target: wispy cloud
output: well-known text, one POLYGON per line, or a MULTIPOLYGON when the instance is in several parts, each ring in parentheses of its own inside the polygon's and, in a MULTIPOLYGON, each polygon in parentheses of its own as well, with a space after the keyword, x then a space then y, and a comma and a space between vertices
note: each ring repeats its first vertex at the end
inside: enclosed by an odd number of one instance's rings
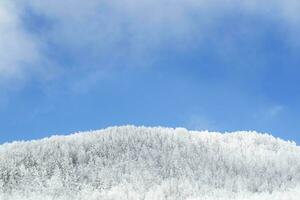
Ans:
MULTIPOLYGON (((50 62, 57 66, 66 67, 60 59, 69 57, 68 67, 80 67, 93 69, 115 66, 127 67, 138 66, 145 66, 153 61, 158 48, 162 46, 168 46, 178 50, 192 48, 195 41, 205 40, 213 35, 215 25, 223 22, 224 16, 236 13, 273 20, 280 24, 286 25, 289 34, 294 35, 299 32, 300 18, 299 12, 300 2, 295 0, 287 1, 276 0, 271 2, 229 0, 225 1, 215 0, 186 0, 182 1, 160 0, 112 0, 102 1, 98 0, 84 1, 80 0, 52 1, 28 0, 17 0, 9 1, 5 0, 0 2, 0 74, 1 80, 27 76, 31 71, 35 70, 33 66, 39 66, 45 68, 45 63, 50 62), (51 27, 44 32, 32 33, 24 23, 23 15, 29 10, 40 17, 44 18, 53 23, 51 27), (42 47, 51 51, 62 50, 57 53, 42 53, 42 47)), ((223 41, 231 40, 226 36, 223 41)), ((293 40, 292 45, 298 43, 293 40)), ((222 44, 222 38, 219 39, 222 44)))
POLYGON ((14 5, 11 1, 1 1, 0 4, 0 83, 8 80, 12 78, 15 79, 23 79, 26 73, 32 70, 33 63, 39 59, 39 55, 37 47, 33 37, 23 29, 21 20, 18 14, 17 10, 14 5))
POLYGON ((217 130, 218 128, 216 122, 203 116, 199 115, 191 115, 188 119, 184 125, 188 128, 194 130, 211 130, 209 131, 217 130))
POLYGON ((268 109, 270 110, 267 111, 267 115, 271 117, 272 118, 278 116, 284 109, 285 108, 281 105, 276 105, 274 106, 268 109))
POLYGON ((280 116, 284 113, 285 109, 285 106, 281 105, 277 104, 279 105, 272 105, 266 106, 262 108, 253 114, 254 120, 258 123, 265 123, 277 121, 278 117, 280 120, 280 116))

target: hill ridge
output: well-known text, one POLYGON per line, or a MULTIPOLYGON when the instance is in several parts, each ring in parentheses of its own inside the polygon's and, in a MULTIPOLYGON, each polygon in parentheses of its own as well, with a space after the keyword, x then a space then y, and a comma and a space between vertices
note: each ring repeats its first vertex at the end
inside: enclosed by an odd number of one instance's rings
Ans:
POLYGON ((300 148, 293 142, 283 140, 267 134, 260 134, 254 131, 241 131, 230 133, 223 133, 204 131, 192 131, 182 128, 120 126, 87 132, 81 132, 66 136, 53 136, 49 138, 24 142, 7 143, 0 146, 0 199, 16 199, 20 197, 31 199, 40 197, 52 199, 100 199, 199 199, 205 196, 209 199, 223 198, 242 199, 241 195, 249 199, 265 195, 264 199, 277 197, 284 198, 291 198, 300 185, 300 148))

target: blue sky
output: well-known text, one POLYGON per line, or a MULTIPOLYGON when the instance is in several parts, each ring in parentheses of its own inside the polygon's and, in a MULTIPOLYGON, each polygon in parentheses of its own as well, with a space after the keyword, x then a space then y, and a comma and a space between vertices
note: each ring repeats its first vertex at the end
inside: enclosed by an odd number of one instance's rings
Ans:
POLYGON ((0 143, 17 140, 37 139, 55 134, 62 134, 128 124, 154 126, 186 127, 190 129, 220 131, 253 130, 270 133, 277 137, 300 143, 300 41, 299 36, 300 18, 298 1, 263 3, 257 0, 245 1, 230 0, 225 4, 217 0, 206 1, 202 0, 173 1, 167 0, 116 0, 106 1, 92 0, 87 2, 80 0, 69 1, 3 0, 0 5, 0 143))

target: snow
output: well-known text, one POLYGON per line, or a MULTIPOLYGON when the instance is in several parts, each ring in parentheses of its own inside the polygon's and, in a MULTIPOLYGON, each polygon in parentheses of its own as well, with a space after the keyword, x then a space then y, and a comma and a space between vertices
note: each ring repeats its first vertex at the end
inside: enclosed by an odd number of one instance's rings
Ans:
POLYGON ((224 200, 234 199, 245 200, 255 200, 259 199, 268 200, 294 200, 299 199, 300 191, 300 149, 294 142, 284 141, 270 135, 251 132, 218 133, 203 131, 189 131, 183 128, 168 128, 156 127, 152 128, 129 126, 109 128, 97 131, 78 133, 68 136, 55 136, 40 140, 25 142, 16 142, 0 145, 0 200, 67 200, 130 199, 161 200, 168 199, 213 200, 217 199, 224 200))

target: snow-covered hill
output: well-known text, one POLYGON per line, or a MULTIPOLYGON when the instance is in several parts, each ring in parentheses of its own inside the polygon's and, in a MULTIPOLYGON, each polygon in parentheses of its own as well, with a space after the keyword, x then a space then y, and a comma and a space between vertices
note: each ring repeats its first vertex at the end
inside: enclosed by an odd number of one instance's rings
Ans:
POLYGON ((189 131, 181 128, 176 129, 166 128, 152 128, 128 126, 123 126, 65 136, 56 136, 40 140, 27 142, 17 142, 0 145, 0 200, 7 200, 50 200, 57 199, 88 200, 129 199, 136 200, 143 199, 147 200, 172 199, 195 199, 203 200, 228 199, 250 200, 254 199, 273 200, 298 200, 300 196, 300 148, 294 142, 286 142, 268 135, 254 132, 239 132, 222 134, 218 133, 189 131))

